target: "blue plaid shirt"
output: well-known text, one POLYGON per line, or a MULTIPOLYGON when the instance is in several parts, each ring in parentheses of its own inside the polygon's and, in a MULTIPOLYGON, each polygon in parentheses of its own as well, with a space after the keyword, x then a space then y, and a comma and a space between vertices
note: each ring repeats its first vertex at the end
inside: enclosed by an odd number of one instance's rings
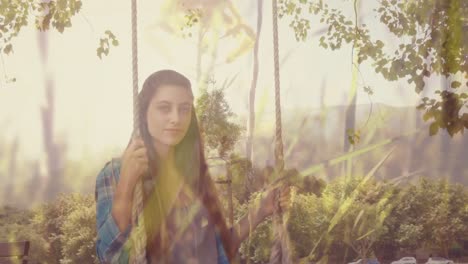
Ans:
MULTIPOLYGON (((95 194, 96 208, 97 243, 96 248, 97 254, 101 263, 109 263, 113 262, 124 263, 128 263, 128 250, 125 246, 126 241, 128 240, 131 229, 131 224, 122 233, 119 229, 111 213, 114 193, 120 174, 120 161, 115 159, 113 169, 109 161, 97 176, 95 194)), ((216 243, 218 255, 218 264, 230 264, 224 250, 221 240, 218 233, 216 233, 216 243)))

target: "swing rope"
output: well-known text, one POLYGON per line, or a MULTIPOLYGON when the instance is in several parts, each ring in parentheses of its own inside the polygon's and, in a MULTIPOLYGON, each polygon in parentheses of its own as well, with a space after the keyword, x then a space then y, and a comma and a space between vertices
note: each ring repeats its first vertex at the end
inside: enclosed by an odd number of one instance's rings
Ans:
MULTIPOLYGON (((283 144, 282 139, 280 92, 280 83, 279 60, 279 48, 278 25, 278 13, 277 2, 276 0, 272 0, 273 24, 274 67, 275 89, 276 120, 275 147, 275 159, 277 175, 281 175, 284 168, 283 144)), ((287 230, 287 217, 281 212, 280 201, 280 190, 276 190, 276 200, 273 218, 274 239, 270 257, 270 264, 275 264, 279 263, 288 264, 292 263, 291 259, 289 237, 287 230)))
MULTIPOLYGON (((133 251, 130 255, 129 263, 146 263, 146 235, 144 227, 145 227, 143 213, 144 208, 143 201, 143 184, 142 179, 139 179, 135 187, 132 206, 132 227, 131 240, 133 244, 133 251)), ((139 114, 138 85, 138 54, 137 31, 137 5, 136 0, 132 0, 131 5, 132 44, 132 69, 133 91, 133 138, 140 136, 139 125, 140 121, 139 114)))

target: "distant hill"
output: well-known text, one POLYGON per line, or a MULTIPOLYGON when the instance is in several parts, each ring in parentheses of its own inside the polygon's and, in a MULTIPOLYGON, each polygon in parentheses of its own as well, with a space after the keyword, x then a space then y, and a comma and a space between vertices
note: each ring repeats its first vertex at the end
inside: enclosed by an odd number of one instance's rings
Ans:
MULTIPOLYGON (((423 112, 418 110, 414 107, 393 107, 381 104, 371 105, 356 105, 356 125, 361 137, 355 148, 360 149, 390 139, 397 139, 394 143, 362 155, 354 159, 354 174, 363 174, 369 171, 394 146, 394 151, 376 175, 383 179, 389 179, 419 170, 426 170, 412 177, 446 178, 450 181, 468 185, 468 166, 466 162, 468 155, 468 136, 459 134, 451 138, 446 131, 440 130, 436 136, 429 136, 428 127, 430 123, 426 123, 422 119, 423 112), (405 135, 416 131, 420 131, 409 135, 405 135)), ((346 106, 333 106, 323 110, 317 109, 282 109, 283 135, 284 149, 286 166, 304 170, 310 166, 343 154, 346 106)), ((274 112, 266 112, 261 116, 257 117, 254 144, 255 165, 274 164, 274 125, 275 116, 274 112)), ((324 178, 331 179, 341 174, 341 166, 335 166, 318 175, 324 178)), ((245 153, 245 142, 236 147, 240 153, 245 153)), ((238 117, 245 124, 246 116, 238 117)))

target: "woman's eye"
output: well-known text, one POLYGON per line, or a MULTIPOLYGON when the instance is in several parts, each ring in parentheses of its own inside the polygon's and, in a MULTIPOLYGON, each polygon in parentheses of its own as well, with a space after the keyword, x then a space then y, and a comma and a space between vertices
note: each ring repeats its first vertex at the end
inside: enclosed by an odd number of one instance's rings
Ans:
POLYGON ((163 112, 169 112, 170 111, 170 107, 168 106, 159 106, 158 109, 163 112))
POLYGON ((188 114, 190 112, 190 108, 186 107, 183 108, 182 109, 181 107, 180 112, 184 114, 188 114))

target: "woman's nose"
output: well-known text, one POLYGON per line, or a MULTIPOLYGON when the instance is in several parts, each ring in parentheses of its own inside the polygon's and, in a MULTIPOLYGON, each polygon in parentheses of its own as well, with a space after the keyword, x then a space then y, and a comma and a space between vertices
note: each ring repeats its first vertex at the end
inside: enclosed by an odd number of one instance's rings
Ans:
POLYGON ((173 123, 178 123, 180 120, 180 114, 178 110, 176 109, 174 109, 171 111, 170 120, 173 123))

